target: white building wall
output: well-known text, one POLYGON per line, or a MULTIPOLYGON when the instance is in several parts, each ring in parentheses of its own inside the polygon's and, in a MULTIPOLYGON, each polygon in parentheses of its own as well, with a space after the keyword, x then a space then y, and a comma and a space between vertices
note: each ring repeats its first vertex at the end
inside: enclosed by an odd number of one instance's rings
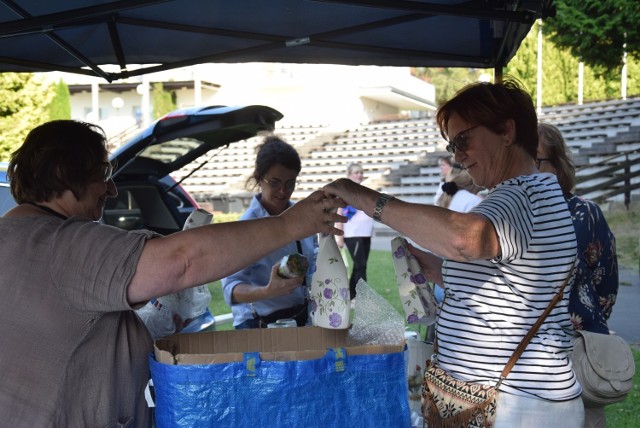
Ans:
POLYGON ((411 91, 418 91, 422 97, 429 99, 435 104, 435 91, 432 85, 411 76, 409 68, 393 67, 287 64, 273 64, 252 63, 248 64, 215 64, 216 82, 221 84, 221 88, 214 99, 222 104, 265 104, 277 109, 284 114, 283 123, 301 124, 310 123, 322 123, 331 124, 337 127, 367 122, 373 119, 372 114, 379 112, 386 114, 399 113, 401 109, 397 106, 378 102, 377 107, 368 100, 366 107, 361 97, 362 90, 371 87, 381 87, 400 86, 411 91))
MULTIPOLYGON (((290 64, 264 63, 248 63, 244 64, 206 64, 151 74, 145 77, 150 83, 161 81, 206 81, 220 86, 219 91, 201 90, 200 105, 237 105, 262 104, 275 108, 285 115, 279 125, 323 124, 342 129, 373 120, 378 116, 387 116, 399 113, 407 107, 394 100, 371 99, 363 94, 372 89, 378 92, 388 90, 383 88, 398 88, 407 93, 413 93, 435 105, 435 90, 432 85, 411 76, 409 68, 394 67, 290 64)), ((72 118, 99 123, 110 137, 141 121, 143 96, 135 90, 117 93, 103 90, 98 93, 99 117, 92 113, 92 93, 88 92, 73 94, 71 101, 72 118), (119 98, 123 101, 121 109, 114 107, 114 98, 119 98)), ((89 76, 61 73, 47 73, 55 80, 63 79, 67 84, 105 84, 104 80, 89 76)), ((197 97, 193 89, 180 89, 176 91, 178 108, 193 107, 197 97)), ((137 77, 115 83, 143 83, 143 77, 137 77)), ((411 106, 418 110, 425 110, 426 106, 411 106)))

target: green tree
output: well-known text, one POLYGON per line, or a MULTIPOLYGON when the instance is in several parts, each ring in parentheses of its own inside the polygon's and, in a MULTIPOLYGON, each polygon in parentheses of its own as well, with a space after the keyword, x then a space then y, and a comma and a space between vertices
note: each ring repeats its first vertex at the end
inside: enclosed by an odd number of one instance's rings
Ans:
POLYGON ((577 101, 578 97, 578 83, 577 85, 579 61, 571 55, 569 50, 556 47, 549 39, 548 37, 544 37, 543 44, 543 105, 557 105, 577 101))
POLYGON ((22 142, 30 130, 36 126, 50 119, 49 105, 54 97, 55 92, 52 85, 48 83, 40 76, 29 73, 0 73, 0 160, 8 160, 10 155, 22 142))
MULTIPOLYGON (((579 59, 572 54, 570 49, 557 46, 549 35, 551 29, 544 22, 543 27, 543 40, 542 77, 543 105, 555 105, 567 103, 574 103, 578 101, 579 69, 579 59)), ((534 25, 529 33, 523 41, 515 56, 504 69, 504 73, 515 77, 522 81, 534 99, 537 99, 537 49, 538 25, 534 25)), ((621 79, 620 68, 613 69, 602 66, 591 66, 584 63, 583 84, 583 101, 590 101, 619 98, 621 93, 621 79)), ((627 59, 628 70, 627 95, 632 96, 640 94, 640 81, 638 74, 640 67, 636 58, 629 55, 627 59)))
POLYGON ((637 24, 640 20, 640 8, 637 0, 556 0, 556 16, 545 20, 551 31, 551 39, 558 46, 569 49, 575 57, 590 65, 603 67, 610 70, 620 68, 624 50, 636 57, 640 55, 640 28, 637 24))
POLYGON ((71 108, 70 93, 68 85, 61 80, 52 86, 54 86, 54 95, 49 106, 49 120, 66 119, 71 119, 71 108))
MULTIPOLYGON (((543 36, 542 51, 542 97, 543 105, 561 104, 577 99, 577 86, 576 82, 578 62, 567 49, 558 49, 554 44, 550 42, 548 37, 543 36)), ((524 84, 534 100, 537 100, 537 71, 538 49, 538 39, 539 25, 535 24, 523 41, 515 56, 504 69, 504 73, 515 77, 524 84)), ((543 35, 545 26, 543 24, 543 35)))
POLYGON ((631 97, 640 95, 640 62, 637 57, 631 56, 627 56, 627 96, 631 97))
POLYGON ((153 84, 153 115, 154 119, 158 119, 168 113, 176 109, 176 97, 175 93, 165 91, 161 82, 157 82, 153 84))
POLYGON ((503 74, 515 77, 524 85, 535 101, 537 94, 537 25, 534 25, 528 34, 522 42, 516 54, 503 70, 503 74))

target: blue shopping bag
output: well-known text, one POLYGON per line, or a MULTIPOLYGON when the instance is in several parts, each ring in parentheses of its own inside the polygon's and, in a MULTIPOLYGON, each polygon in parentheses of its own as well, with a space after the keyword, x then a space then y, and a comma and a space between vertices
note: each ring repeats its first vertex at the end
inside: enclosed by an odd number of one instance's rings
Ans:
POLYGON ((349 355, 346 348, 331 348, 321 359, 285 361, 263 361, 257 352, 243 353, 244 360, 239 362, 199 365, 173 365, 157 362, 152 354, 150 359, 151 371, 155 392, 155 427, 266 427, 273 428, 301 426, 306 428, 319 427, 411 427, 404 358, 403 352, 349 355))

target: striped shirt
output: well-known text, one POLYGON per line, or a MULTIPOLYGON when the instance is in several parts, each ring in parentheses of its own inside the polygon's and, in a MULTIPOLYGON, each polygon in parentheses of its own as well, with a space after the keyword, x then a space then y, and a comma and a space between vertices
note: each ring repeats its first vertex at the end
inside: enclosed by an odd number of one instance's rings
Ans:
MULTIPOLYGON (((492 222, 499 240, 501 253, 496 259, 467 262, 443 261, 443 273, 446 295, 437 325, 438 361, 442 368, 457 378, 468 381, 495 384, 512 353, 545 309, 570 272, 576 258, 576 239, 573 224, 561 190, 554 175, 537 173, 529 176, 520 176, 503 182, 490 191, 487 197, 471 211, 482 215, 492 222)), ((501 385, 500 390, 517 395, 531 396, 554 401, 568 400, 578 397, 582 391, 568 360, 573 332, 568 312, 570 283, 565 288, 565 295, 549 315, 505 381, 501 385)))

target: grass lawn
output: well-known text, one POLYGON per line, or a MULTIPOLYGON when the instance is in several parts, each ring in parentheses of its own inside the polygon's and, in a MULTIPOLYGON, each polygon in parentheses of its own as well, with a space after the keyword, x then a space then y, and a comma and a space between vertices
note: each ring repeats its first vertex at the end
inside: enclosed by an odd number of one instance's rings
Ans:
POLYGON ((611 405, 605 407, 605 411, 607 423, 607 427, 616 428, 635 428, 640 427, 640 350, 636 349, 632 349, 636 367, 636 371, 633 382, 633 388, 627 397, 623 402, 611 405))

